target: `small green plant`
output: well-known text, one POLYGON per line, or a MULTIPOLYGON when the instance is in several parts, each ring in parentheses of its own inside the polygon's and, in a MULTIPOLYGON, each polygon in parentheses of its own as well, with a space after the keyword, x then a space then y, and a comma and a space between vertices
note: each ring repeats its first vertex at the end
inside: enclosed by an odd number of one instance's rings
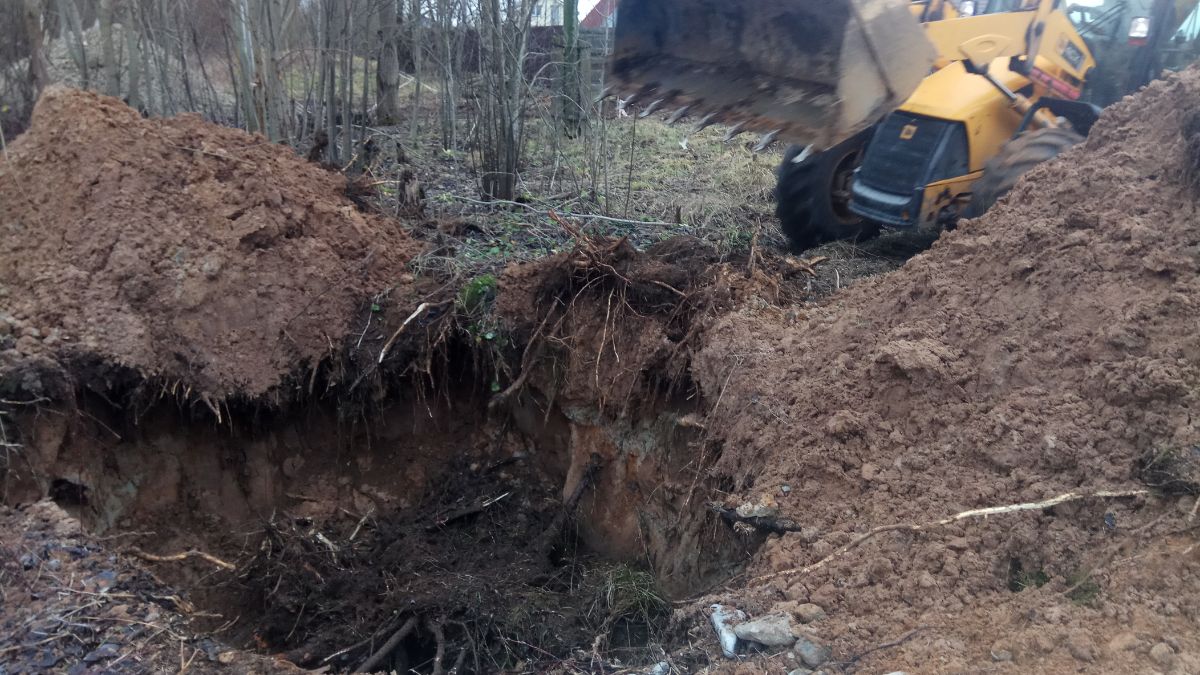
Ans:
POLYGON ((479 317, 489 308, 494 299, 497 286, 497 278, 491 274, 483 274, 472 279, 459 291, 458 304, 463 312, 473 317, 479 317))
POLYGON ((1068 577, 1069 591, 1065 594, 1073 603, 1083 606, 1090 606, 1097 600, 1101 592, 1101 586, 1091 578, 1089 571, 1081 570, 1068 577))
POLYGON ((1050 577, 1043 569, 1031 570, 1025 570, 1019 560, 1013 559, 1010 564, 1008 583, 1009 590, 1013 592, 1020 592, 1029 588, 1039 588, 1050 582, 1050 577))

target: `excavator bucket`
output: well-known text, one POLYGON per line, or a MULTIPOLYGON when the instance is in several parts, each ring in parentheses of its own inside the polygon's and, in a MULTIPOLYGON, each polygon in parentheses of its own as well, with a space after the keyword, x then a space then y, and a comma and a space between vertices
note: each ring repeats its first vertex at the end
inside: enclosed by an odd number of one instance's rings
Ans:
POLYGON ((639 105, 676 109, 675 120, 686 115, 732 125, 731 132, 756 131, 823 149, 851 136, 901 105, 930 71, 935 54, 921 27, 904 0, 621 0, 617 16, 614 50, 609 66, 609 84, 639 105))

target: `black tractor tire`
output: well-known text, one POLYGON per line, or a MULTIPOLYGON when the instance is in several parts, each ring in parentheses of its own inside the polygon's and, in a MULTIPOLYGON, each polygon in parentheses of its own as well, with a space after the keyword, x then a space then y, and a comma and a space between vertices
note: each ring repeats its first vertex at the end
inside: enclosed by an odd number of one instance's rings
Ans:
POLYGON ((849 210, 850 190, 854 170, 860 165, 868 143, 874 131, 873 127, 825 151, 813 154, 797 164, 794 160, 803 150, 805 146, 793 146, 788 149, 777 172, 776 199, 776 215, 792 250, 799 252, 829 241, 848 239, 861 240, 878 234, 880 225, 866 221, 849 210))
POLYGON ((1021 177, 1034 167, 1056 157, 1069 148, 1083 141, 1084 137, 1072 130, 1061 128, 1048 128, 1024 132, 1012 139, 992 158, 985 165, 983 175, 975 184, 970 202, 964 214, 968 219, 981 216, 1014 187, 1021 177))

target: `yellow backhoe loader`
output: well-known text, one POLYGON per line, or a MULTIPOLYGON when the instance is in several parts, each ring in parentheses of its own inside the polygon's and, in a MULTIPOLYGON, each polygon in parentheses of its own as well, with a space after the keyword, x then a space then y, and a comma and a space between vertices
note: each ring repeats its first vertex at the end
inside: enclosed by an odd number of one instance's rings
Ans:
POLYGON ((831 240, 869 236, 882 227, 953 227, 960 217, 981 215, 1032 166, 1052 158, 1087 135, 1102 106, 1156 77, 1162 64, 1157 59, 1200 0, 1008 0, 654 0, 623 0, 619 8, 609 78, 627 102, 643 106, 643 114, 671 106, 671 121, 698 116, 697 129, 719 121, 731 125, 726 139, 745 131, 761 132, 760 149, 779 139, 793 141, 777 173, 777 215, 792 247, 799 250, 831 240))

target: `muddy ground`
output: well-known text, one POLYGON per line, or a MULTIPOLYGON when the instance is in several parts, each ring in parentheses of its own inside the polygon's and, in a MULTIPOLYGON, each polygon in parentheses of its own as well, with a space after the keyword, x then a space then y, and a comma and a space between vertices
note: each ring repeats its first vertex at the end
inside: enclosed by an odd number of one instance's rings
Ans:
POLYGON ((347 197, 345 181, 245 135, 186 119, 144 121, 110 99, 59 90, 48 97, 0 170, 8 264, 0 267, 5 313, 0 348, 5 503, 0 525, 5 583, 0 661, 8 671, 383 669, 417 673, 481 672, 1197 672, 1196 429, 1197 186, 1200 73, 1191 70, 1110 109, 1085 145, 1034 173, 1007 202, 890 272, 922 245, 902 236, 791 257, 756 242, 740 256, 686 236, 641 247, 555 220, 562 253, 466 276, 423 263, 450 238, 442 222, 384 220, 347 197), (743 612, 731 659, 723 654, 712 619, 743 612))

